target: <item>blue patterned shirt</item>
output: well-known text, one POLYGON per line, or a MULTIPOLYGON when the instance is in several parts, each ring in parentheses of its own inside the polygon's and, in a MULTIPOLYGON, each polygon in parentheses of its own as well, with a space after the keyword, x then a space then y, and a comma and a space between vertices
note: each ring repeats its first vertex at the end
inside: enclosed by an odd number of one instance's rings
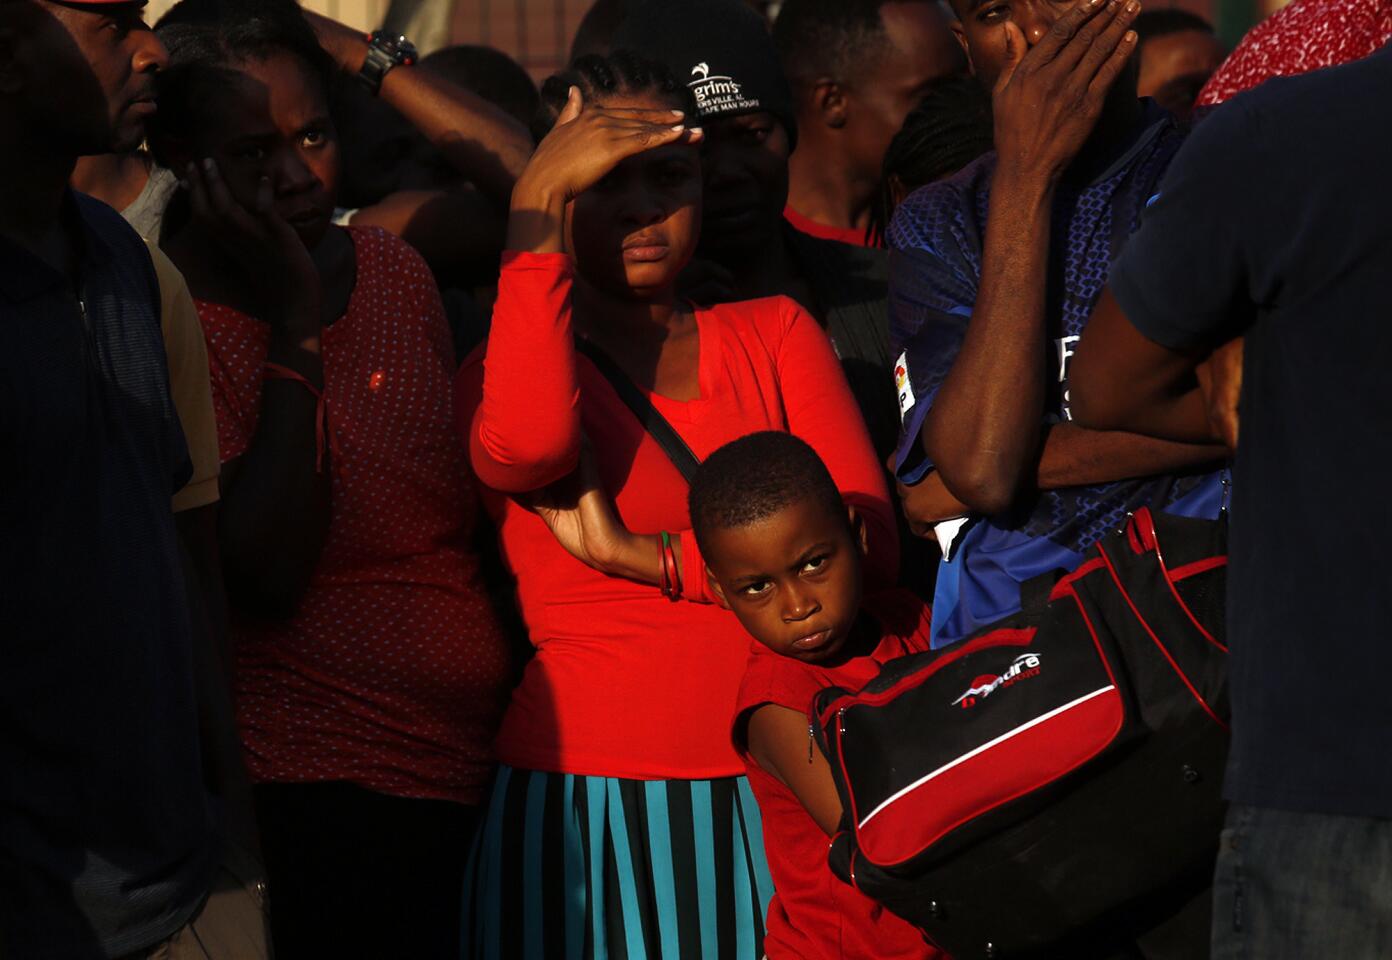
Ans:
MULTIPOLYGON (((988 153, 950 179, 918 189, 900 205, 890 225, 890 321, 903 425, 895 466, 901 479, 912 485, 934 467, 922 450, 918 436, 936 393, 957 358, 977 296, 995 155, 988 153)), ((942 647, 1020 609, 1019 584, 1049 570, 1074 568, 1092 543, 1119 525, 1128 512, 1148 503, 1185 516, 1216 516, 1223 502, 1220 473, 1164 476, 1034 492, 1003 515, 972 518, 940 566, 934 602, 933 647, 942 647)), ((1068 362, 1108 278, 1110 265, 1138 224, 1160 178, 1184 139, 1180 129, 1148 101, 1143 127, 1133 145, 1104 172, 1087 184, 1061 184, 1054 201, 1046 304, 1048 389, 1043 417, 1048 424, 1070 420, 1068 362)))

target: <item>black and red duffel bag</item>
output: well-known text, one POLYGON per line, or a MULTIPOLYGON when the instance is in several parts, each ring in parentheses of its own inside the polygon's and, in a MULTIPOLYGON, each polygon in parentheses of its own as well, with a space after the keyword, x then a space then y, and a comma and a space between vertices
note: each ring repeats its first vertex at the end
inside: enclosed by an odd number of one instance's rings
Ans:
POLYGON ((816 698, 817 736, 831 763, 846 814, 829 854, 833 871, 923 930, 957 960, 1069 955, 1071 949, 1095 944, 1102 932, 1139 932, 1152 922, 1155 910, 1195 895, 1209 880, 1224 813, 1220 790, 1228 743, 1224 600, 1226 573, 1225 525, 1138 511, 1119 532, 1101 540, 1078 570, 1040 588, 1024 611, 945 649, 894 660, 860 692, 829 688, 816 698))

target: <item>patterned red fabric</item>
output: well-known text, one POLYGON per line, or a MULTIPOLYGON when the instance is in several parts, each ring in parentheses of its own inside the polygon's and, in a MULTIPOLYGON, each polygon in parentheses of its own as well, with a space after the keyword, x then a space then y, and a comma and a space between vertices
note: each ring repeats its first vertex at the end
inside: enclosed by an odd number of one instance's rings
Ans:
MULTIPOLYGON (((356 255, 357 280, 346 313, 323 332, 324 399, 333 440, 331 524, 316 572, 294 618, 283 622, 233 622, 238 721, 252 778, 260 783, 347 780, 387 794, 478 803, 492 766, 491 741, 506 701, 509 678, 507 643, 478 575, 478 562, 469 545, 479 504, 453 424, 451 394, 454 351, 433 276, 413 249, 380 229, 349 229, 356 255)), ((268 345, 269 326, 227 306, 198 302, 207 342, 222 461, 235 460, 246 451, 256 432, 268 345)))
POLYGON ((1392 0, 1296 0, 1250 30, 1202 90, 1197 102, 1200 107, 1217 105, 1274 77, 1291 76, 1360 59, 1378 50, 1392 38, 1392 0))

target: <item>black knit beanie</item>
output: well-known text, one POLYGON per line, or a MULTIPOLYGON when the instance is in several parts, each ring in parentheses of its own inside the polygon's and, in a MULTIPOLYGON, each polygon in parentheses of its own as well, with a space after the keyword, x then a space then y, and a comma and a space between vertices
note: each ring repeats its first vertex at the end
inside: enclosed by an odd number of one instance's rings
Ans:
POLYGON ((791 147, 796 145, 796 126, 791 93, 765 22, 744 0, 639 0, 612 37, 612 49, 627 49, 666 64, 678 81, 687 82, 695 97, 700 119, 740 115, 763 110, 775 116, 786 129, 791 147))

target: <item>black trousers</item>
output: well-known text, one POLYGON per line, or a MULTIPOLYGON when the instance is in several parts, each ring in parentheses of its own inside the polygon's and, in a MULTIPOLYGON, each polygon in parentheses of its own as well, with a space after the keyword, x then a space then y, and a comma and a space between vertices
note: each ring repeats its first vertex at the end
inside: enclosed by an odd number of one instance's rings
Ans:
POLYGON ((476 808, 445 801, 391 797, 344 782, 260 785, 254 790, 267 872, 272 934, 277 960, 410 958, 414 960, 457 960, 460 948, 460 924, 464 868, 477 816, 476 808))

